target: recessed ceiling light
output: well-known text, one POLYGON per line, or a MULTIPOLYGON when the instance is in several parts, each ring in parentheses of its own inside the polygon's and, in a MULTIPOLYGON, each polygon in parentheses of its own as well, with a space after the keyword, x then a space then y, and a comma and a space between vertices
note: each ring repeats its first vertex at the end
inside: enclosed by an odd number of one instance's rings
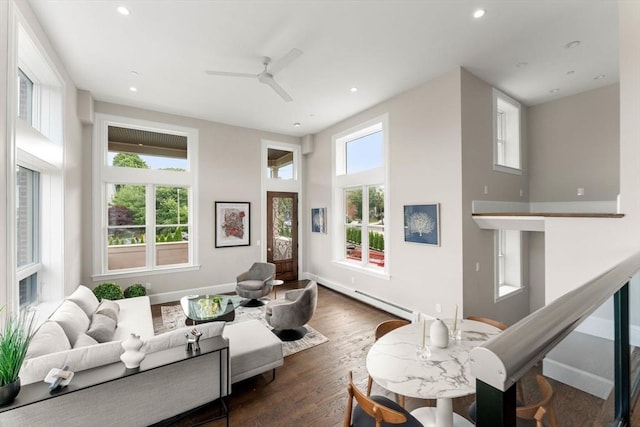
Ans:
POLYGON ((299 127, 302 125, 298 122, 297 122, 292 125, 295 127, 299 127))
POLYGON ((354 93, 358 91, 358 88, 356 87, 351 87, 350 90, 350 92, 354 93))
POLYGON ((516 64, 516 67, 519 68, 524 68, 528 66, 529 65, 528 62, 520 62, 516 64))
POLYGON ((474 11, 473 16, 476 19, 478 19, 484 16, 486 12, 484 9, 478 9, 474 11))
POLYGON ((559 88, 555 88, 551 90, 550 89, 549 93, 554 94, 555 94, 559 93, 560 89, 559 88))
POLYGON ((606 76, 603 74, 601 74, 596 76, 595 75, 594 80, 599 80, 604 78, 606 76))
POLYGON ((119 6, 117 9, 118 12, 123 15, 127 16, 131 13, 129 9, 123 6, 119 6))
POLYGON ((128 89, 132 92, 137 92, 137 88, 133 86, 132 86, 128 89))
POLYGON ((575 74, 575 70, 570 70, 566 72, 566 75, 570 75, 575 74))
POLYGON ((580 45, 581 43, 581 41, 577 40, 569 42, 565 46, 565 48, 570 49, 574 48, 580 45))

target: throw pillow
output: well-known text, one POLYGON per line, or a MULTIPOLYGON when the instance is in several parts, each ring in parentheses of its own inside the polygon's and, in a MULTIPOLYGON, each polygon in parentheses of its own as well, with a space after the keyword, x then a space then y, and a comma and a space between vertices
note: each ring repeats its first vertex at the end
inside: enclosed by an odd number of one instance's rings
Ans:
POLYGON ((116 323, 114 320, 107 316, 102 314, 94 314, 92 318, 91 325, 86 334, 94 339, 99 343, 107 342, 112 340, 115 331, 116 323))
POLYGON ((26 359, 42 356, 48 354, 67 350, 71 349, 71 345, 62 327, 57 323, 53 321, 46 321, 37 329, 30 342, 26 356, 26 359))
POLYGON ((77 338, 80 334, 85 332, 89 328, 90 320, 83 310, 75 303, 69 300, 65 300, 57 310, 51 315, 50 320, 56 321, 62 328, 72 346, 74 345, 77 338))
POLYGON ((91 316, 99 306, 99 302, 92 290, 83 285, 79 285, 78 287, 67 299, 72 301, 76 303, 79 307, 83 309, 87 316, 91 316))
POLYGON ((105 315, 109 317, 117 323, 120 307, 117 303, 109 300, 103 299, 97 309, 95 314, 101 314, 105 315))
POLYGON ((84 347, 92 345, 98 344, 98 341, 97 341, 93 338, 85 333, 86 334, 83 334, 79 335, 74 346, 74 348, 84 347))

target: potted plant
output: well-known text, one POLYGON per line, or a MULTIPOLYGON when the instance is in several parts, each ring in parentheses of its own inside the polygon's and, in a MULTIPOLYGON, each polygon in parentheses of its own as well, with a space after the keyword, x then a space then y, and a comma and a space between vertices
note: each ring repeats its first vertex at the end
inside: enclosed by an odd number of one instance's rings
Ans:
POLYGON ((144 296, 146 295, 146 288, 141 284, 133 284, 125 289, 124 292, 124 297, 127 298, 131 298, 135 297, 144 296))
POLYGON ((122 287, 114 282, 103 282, 94 288, 93 291, 99 301, 102 301, 102 299, 113 300, 123 299, 124 295, 122 287))
POLYGON ((0 332, 0 406, 10 404, 15 398, 20 390, 20 385, 19 372, 26 355, 33 334, 34 318, 34 312, 21 311, 18 316, 6 316, 5 322, 4 326, 0 332))

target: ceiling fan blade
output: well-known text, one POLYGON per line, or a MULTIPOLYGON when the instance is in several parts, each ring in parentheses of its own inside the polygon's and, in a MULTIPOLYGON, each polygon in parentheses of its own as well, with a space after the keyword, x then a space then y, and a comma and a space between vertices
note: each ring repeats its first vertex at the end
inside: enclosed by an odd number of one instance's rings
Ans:
POLYGON ((299 57, 303 52, 295 47, 288 53, 270 66, 269 69, 269 73, 273 75, 280 71, 287 65, 299 57))
POLYGON ((209 70, 205 70, 205 73, 209 75, 225 76, 236 77, 243 77, 256 78, 258 74, 243 73, 231 72, 217 71, 209 70))
POLYGON ((276 91, 284 101, 289 102, 293 100, 289 94, 276 82, 271 78, 266 78, 260 81, 268 85, 276 91))

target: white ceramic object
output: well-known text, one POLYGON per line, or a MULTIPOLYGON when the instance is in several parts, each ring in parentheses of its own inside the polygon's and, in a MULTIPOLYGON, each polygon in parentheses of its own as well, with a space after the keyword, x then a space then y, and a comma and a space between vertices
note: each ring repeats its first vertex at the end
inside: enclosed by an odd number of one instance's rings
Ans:
POLYGON ((436 319, 431 323, 430 330, 430 340, 432 345, 439 348, 445 348, 448 346, 449 338, 449 332, 448 328, 444 322, 440 319, 436 319))
POLYGON ((130 337, 123 341, 121 345, 125 351, 120 357, 120 358, 128 369, 137 368, 141 365, 140 364, 145 357, 145 353, 140 350, 144 343, 137 334, 131 333, 130 337))

